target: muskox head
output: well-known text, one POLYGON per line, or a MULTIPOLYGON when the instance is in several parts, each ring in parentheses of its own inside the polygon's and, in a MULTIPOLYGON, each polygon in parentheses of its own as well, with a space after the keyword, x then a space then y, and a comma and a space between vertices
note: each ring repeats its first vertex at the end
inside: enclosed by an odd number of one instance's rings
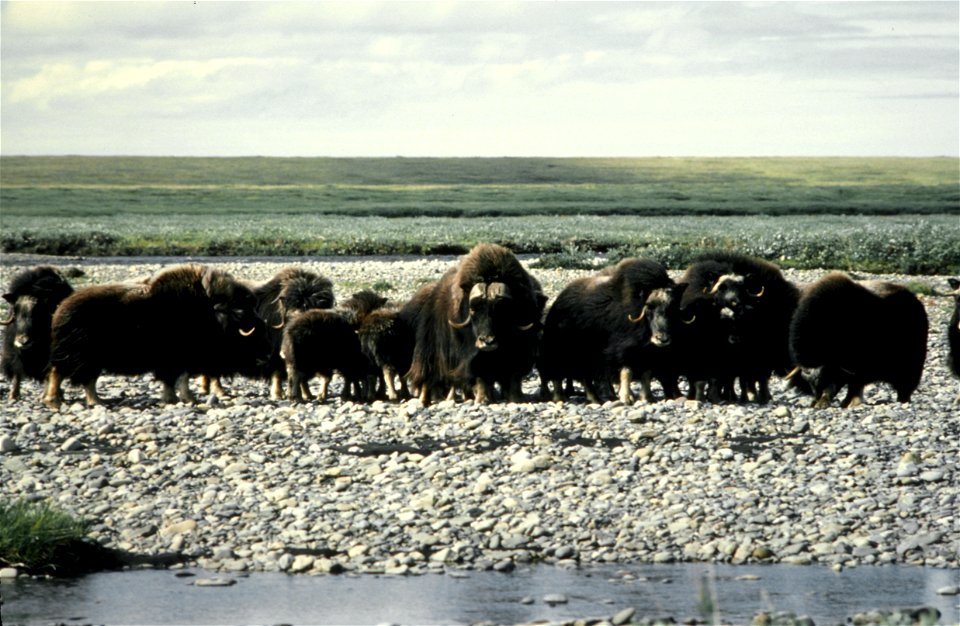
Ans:
POLYGON ((279 314, 280 328, 287 316, 314 309, 329 309, 334 307, 336 303, 332 283, 328 278, 303 271, 295 271, 284 277, 280 291, 275 301, 279 314))
POLYGON ((228 339, 238 337, 258 342, 265 342, 265 324, 257 314, 257 299, 250 288, 237 281, 225 273, 208 267, 203 273, 201 283, 204 290, 211 303, 215 317, 228 339))
MULTIPOLYGON (((672 342, 678 325, 681 321, 680 309, 681 297, 686 285, 674 285, 674 286, 655 289, 648 295, 639 315, 635 316, 628 315, 628 320, 633 324, 645 324, 649 332, 649 342, 655 346, 660 347, 669 346, 672 342)), ((689 315, 689 323, 695 323, 696 312, 686 311, 689 315)))
POLYGON ((39 266, 22 272, 15 277, 11 283, 9 291, 2 296, 11 306, 9 317, 0 321, 0 325, 12 327, 5 332, 13 338, 8 344, 19 350, 28 350, 36 344, 42 345, 45 350, 49 343, 50 323, 54 311, 59 303, 74 291, 63 276, 55 268, 48 266, 39 266))
POLYGON ((729 273, 718 277, 708 292, 715 298, 718 304, 720 316, 734 320, 738 320, 751 312, 765 293, 766 289, 759 278, 749 274, 739 274, 729 273))
POLYGON ((517 307, 510 289, 506 283, 498 282, 476 283, 470 288, 465 306, 461 306, 461 311, 466 308, 466 317, 460 321, 452 319, 447 320, 451 327, 458 330, 471 327, 475 338, 475 346, 482 351, 492 351, 498 347, 498 340, 502 334, 509 334, 517 330, 528 331, 534 327, 534 320, 517 322, 517 307))

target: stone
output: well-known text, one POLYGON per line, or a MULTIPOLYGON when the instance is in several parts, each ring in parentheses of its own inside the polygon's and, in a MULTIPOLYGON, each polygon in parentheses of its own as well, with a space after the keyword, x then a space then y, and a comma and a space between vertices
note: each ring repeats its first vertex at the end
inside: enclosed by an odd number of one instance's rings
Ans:
POLYGON ((568 604, 568 598, 563 594, 555 593, 553 594, 548 594, 543 597, 543 602, 549 605, 553 605, 568 604))
POLYGON ((622 626, 631 622, 632 619, 636 613, 636 609, 632 607, 628 607, 618 612, 611 618, 610 623, 616 626, 622 626))
POLYGON ((59 449, 65 452, 72 452, 81 450, 83 448, 83 444, 79 437, 71 437, 66 439, 59 449))
POLYGON ((17 568, 13 567, 5 567, 0 569, 0 579, 12 579, 17 577, 19 573, 17 568))
POLYGON ((191 532, 197 528, 197 521, 190 519, 168 525, 160 529, 159 534, 162 536, 178 535, 191 532))
POLYGON ((235 585, 237 581, 231 578, 223 578, 218 577, 214 578, 199 578, 193 582, 193 585, 200 587, 225 587, 235 585))
POLYGON ((4 435, 0 436, 0 454, 15 452, 19 449, 18 445, 11 435, 4 435))

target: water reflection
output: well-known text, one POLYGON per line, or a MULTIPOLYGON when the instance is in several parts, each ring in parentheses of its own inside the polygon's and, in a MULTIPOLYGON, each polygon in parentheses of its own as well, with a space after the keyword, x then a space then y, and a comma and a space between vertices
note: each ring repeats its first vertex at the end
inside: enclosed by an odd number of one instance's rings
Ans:
MULTIPOLYGON (((639 617, 674 616, 678 621, 691 616, 747 624, 758 611, 790 611, 811 616, 818 625, 840 623, 856 613, 873 609, 932 606, 942 611, 941 625, 960 623, 957 596, 937 596, 936 589, 960 583, 960 571, 905 567, 859 567, 838 573, 819 567, 680 564, 673 565, 585 568, 580 570, 540 567, 507 573, 469 572, 464 578, 432 574, 416 577, 331 576, 319 577, 266 574, 234 577, 237 583, 228 587, 199 587, 192 584, 197 579, 178 577, 175 571, 149 570, 96 574, 73 581, 17 581, 1 585, 3 624, 67 622, 115 624, 141 623, 164 624, 202 623, 372 624, 378 623, 465 624, 486 621, 506 624, 610 616, 627 607, 634 607, 639 617), (552 606, 542 600, 549 594, 564 594, 568 602, 552 606), (712 600, 714 613, 707 613, 701 599, 712 600), (524 598, 534 599, 532 604, 521 603, 524 598)), ((215 576, 207 572, 191 571, 199 577, 215 576)))

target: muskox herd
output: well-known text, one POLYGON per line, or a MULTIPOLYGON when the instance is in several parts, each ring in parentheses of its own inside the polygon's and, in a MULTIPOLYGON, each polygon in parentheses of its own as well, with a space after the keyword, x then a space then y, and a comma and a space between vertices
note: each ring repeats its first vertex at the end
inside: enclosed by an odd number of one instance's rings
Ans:
MULTIPOLYGON (((64 379, 82 388, 89 406, 101 403, 95 387, 100 374, 140 375, 150 373, 161 383, 163 402, 194 401, 189 379, 200 375, 204 393, 224 394, 219 379, 236 375, 268 381, 271 399, 310 400, 310 379, 320 377, 319 400, 325 400, 333 375, 343 377, 343 396, 359 401, 416 397, 425 405, 443 399, 524 401, 522 382, 536 367, 541 380, 541 399, 561 401, 582 389, 589 402, 634 401, 633 382, 639 382, 639 400, 655 400, 651 382, 657 380, 663 397, 719 402, 770 402, 770 378, 781 375, 800 391, 813 394, 815 407, 827 407, 845 386, 844 407, 860 405, 867 383, 891 384, 900 402, 908 402, 919 384, 926 356, 928 321, 924 306, 908 289, 890 282, 859 282, 842 273, 831 273, 802 288, 785 279, 776 264, 732 252, 707 253, 694 261, 676 281, 655 260, 630 258, 566 285, 549 308, 541 285, 506 247, 481 243, 437 280, 420 288, 409 301, 396 307, 374 292, 363 290, 338 303, 330 279, 292 266, 263 283, 251 284, 201 264, 186 264, 165 269, 143 281, 73 288, 56 269, 44 265, 17 274, 4 298, 11 304, 3 339, 2 370, 10 382, 9 399, 18 399, 22 378, 45 381, 42 401, 54 409, 62 405, 64 379)), ((950 279, 956 301, 947 333, 951 369, 960 377, 960 281, 950 279)))

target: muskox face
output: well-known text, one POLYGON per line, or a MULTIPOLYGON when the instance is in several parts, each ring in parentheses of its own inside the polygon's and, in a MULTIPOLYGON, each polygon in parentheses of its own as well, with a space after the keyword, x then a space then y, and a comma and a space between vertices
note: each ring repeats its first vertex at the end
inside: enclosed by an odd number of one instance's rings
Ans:
POLYGON ((518 324, 515 304, 509 288, 506 284, 499 282, 477 283, 472 286, 468 294, 466 319, 462 321, 448 320, 452 328, 459 329, 471 327, 475 340, 475 347, 482 351, 491 351, 497 349, 499 341, 504 334, 510 334, 516 330, 527 331, 533 327, 533 323, 525 324, 518 324))
POLYGON ((666 347, 672 343, 676 325, 680 318, 680 297, 683 287, 654 289, 647 298, 640 315, 636 317, 628 316, 629 321, 635 324, 639 324, 645 322, 649 331, 649 342, 658 347, 666 347))
MULTIPOLYGON (((38 299, 32 296, 21 296, 12 303, 11 317, 1 323, 10 327, 7 332, 13 334, 12 346, 19 350, 27 350, 32 347, 37 333, 50 332, 49 324, 40 324, 37 318, 41 315, 38 299)), ((6 295, 4 297, 9 300, 6 295)))

